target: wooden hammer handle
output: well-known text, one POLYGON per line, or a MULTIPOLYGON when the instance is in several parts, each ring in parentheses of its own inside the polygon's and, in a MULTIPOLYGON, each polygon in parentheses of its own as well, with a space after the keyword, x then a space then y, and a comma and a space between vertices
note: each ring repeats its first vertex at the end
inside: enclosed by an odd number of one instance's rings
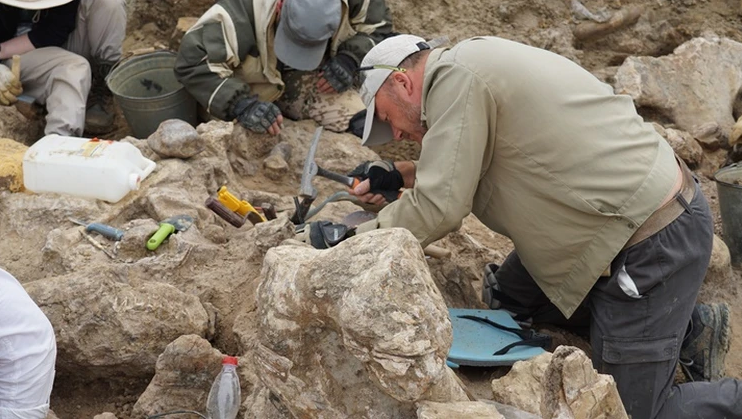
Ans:
POLYGON ((20 82, 20 66, 21 64, 19 55, 13 55, 12 60, 12 69, 11 67, 12 72, 17 80, 20 82))
POLYGON ((447 258, 451 256, 451 251, 447 249, 431 244, 424 248, 424 254, 431 257, 438 259, 443 259, 447 258))

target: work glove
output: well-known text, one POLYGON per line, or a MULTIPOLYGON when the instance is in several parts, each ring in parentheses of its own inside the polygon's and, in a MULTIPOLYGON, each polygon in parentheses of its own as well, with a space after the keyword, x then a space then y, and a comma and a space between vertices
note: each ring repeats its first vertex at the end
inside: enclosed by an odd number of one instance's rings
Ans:
POLYGON ((316 222, 306 223, 298 227, 296 231, 296 240, 306 243, 317 249, 326 249, 334 246, 346 239, 355 235, 355 228, 350 228, 344 224, 334 223, 327 221, 314 221, 316 222))
POLYGON ((347 175, 363 180, 369 179, 370 187, 370 193, 379 194, 383 195, 387 202, 391 202, 397 199, 400 190, 404 185, 404 181, 402 175, 395 167, 393 162, 388 160, 381 160, 377 161, 366 161, 360 164, 347 175))
POLYGON ((256 95, 243 98, 237 101, 233 107, 232 114, 235 119, 245 128, 253 132, 260 133, 266 133, 268 129, 274 124, 281 113, 277 106, 270 102, 263 102, 258 100, 256 95))
POLYGON ((22 93, 22 87, 20 81, 16 78, 11 69, 4 65, 0 64, 0 104, 7 106, 11 105, 17 101, 17 96, 22 93))
POLYGON ((328 83, 332 86, 335 91, 339 93, 348 90, 353 84, 356 71, 358 67, 356 63, 350 56, 343 54, 339 54, 326 61, 322 68, 323 76, 328 83))

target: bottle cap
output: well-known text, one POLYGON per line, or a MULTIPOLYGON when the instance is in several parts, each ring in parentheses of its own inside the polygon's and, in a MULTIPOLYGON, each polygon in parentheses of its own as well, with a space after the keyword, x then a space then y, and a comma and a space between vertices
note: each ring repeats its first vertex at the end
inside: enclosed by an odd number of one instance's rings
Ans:
POLYGON ((225 356, 222 363, 223 365, 227 365, 228 364, 237 366, 238 364, 238 358, 236 357, 229 356, 225 356))

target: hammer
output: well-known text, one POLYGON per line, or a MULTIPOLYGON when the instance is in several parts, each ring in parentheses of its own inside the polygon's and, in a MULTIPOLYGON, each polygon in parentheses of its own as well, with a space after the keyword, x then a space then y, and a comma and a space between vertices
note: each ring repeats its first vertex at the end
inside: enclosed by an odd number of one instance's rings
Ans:
MULTIPOLYGON (((315 133, 315 137, 304 164, 304 171, 302 177, 302 188, 304 188, 305 176, 309 183, 308 188, 311 188, 311 181, 315 174, 342 184, 349 188, 354 188, 361 183, 361 179, 336 173, 325 169, 316 164, 314 158, 316 153, 317 143, 321 134, 321 126, 315 133)), ((381 194, 387 202, 391 202, 397 199, 401 196, 401 192, 388 190, 373 190, 369 193, 377 194, 381 194)), ((305 192, 310 192, 307 188, 305 192)))
MULTIPOLYGON (((38 107, 34 98, 28 95, 21 94, 17 96, 18 101, 15 104, 16 109, 25 117, 28 119, 32 119, 38 116, 38 107)), ((11 70, 17 80, 20 82, 20 55, 13 55, 11 70)))
POLYGON ((294 201, 296 209, 291 219, 292 223, 297 225, 305 222, 307 214, 318 193, 313 186, 312 181, 317 171, 317 167, 314 163, 314 158, 323 127, 319 126, 316 130, 305 161, 300 184, 299 197, 295 197, 294 201))

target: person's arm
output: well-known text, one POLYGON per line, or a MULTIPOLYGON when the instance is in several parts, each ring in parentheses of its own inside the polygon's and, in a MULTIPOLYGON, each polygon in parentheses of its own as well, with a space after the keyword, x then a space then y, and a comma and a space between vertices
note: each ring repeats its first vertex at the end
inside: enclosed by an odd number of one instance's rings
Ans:
POLYGON ((350 56, 359 66, 367 53, 377 44, 387 37, 392 33, 392 15, 384 0, 348 0, 349 16, 352 28, 358 33, 352 37, 346 40, 338 46, 338 54, 344 54, 350 56))
POLYGON ((255 32, 249 18, 251 2, 231 1, 220 1, 209 9, 199 20, 196 26, 184 35, 178 52, 174 70, 176 77, 191 95, 212 115, 220 119, 229 121, 235 119, 237 115, 232 114, 232 108, 240 99, 247 98, 250 94, 250 88, 248 84, 234 76, 233 69, 242 63, 248 54, 257 55, 255 32))
POLYGON ((18 37, 13 38, 7 41, 0 43, 0 60, 10 59, 14 55, 21 55, 27 52, 34 50, 35 48, 29 39, 28 34, 25 34, 18 37))
POLYGON ((414 187, 415 178, 416 174, 416 167, 415 162, 411 161, 402 161, 394 163, 395 168, 401 173, 404 181, 404 188, 410 188, 414 187))
POLYGON ((377 219, 360 225, 356 231, 363 232, 378 228, 404 227, 411 231, 421 243, 423 247, 441 238, 458 227, 465 216, 470 213, 475 192, 479 183, 484 151, 488 144, 496 115, 496 105, 486 85, 467 69, 457 65, 438 68, 433 84, 426 99, 428 120, 431 124, 423 139, 421 155, 416 170, 416 179, 414 187, 405 191, 401 197, 381 210, 377 219))
POLYGON ((345 91, 353 86, 355 73, 368 51, 392 32, 391 14, 384 0, 348 0, 349 18, 352 27, 357 33, 340 44, 336 54, 327 61, 320 71, 320 78, 317 83, 317 90, 322 93, 336 93, 345 91))

